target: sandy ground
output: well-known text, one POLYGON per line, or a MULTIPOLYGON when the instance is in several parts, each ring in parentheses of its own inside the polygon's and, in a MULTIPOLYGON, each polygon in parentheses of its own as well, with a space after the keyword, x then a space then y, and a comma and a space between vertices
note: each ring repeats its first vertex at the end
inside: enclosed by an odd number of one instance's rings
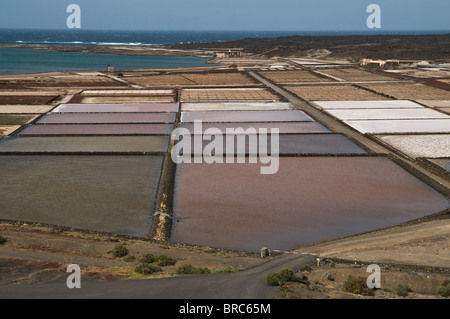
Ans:
POLYGON ((293 299, 444 299, 446 298, 435 293, 441 282, 450 278, 450 274, 429 271, 417 270, 412 271, 404 268, 383 265, 380 272, 381 288, 373 290, 373 295, 369 296, 343 291, 344 283, 348 280, 349 276, 355 277, 362 277, 364 283, 371 274, 367 272, 368 264, 359 265, 362 267, 355 267, 351 264, 345 263, 335 263, 331 265, 312 266, 310 271, 302 271, 301 273, 308 282, 307 284, 299 283, 288 283, 279 289, 284 298, 293 299), (399 284, 410 286, 410 291, 407 296, 399 296, 396 291, 399 284))
POLYGON ((336 258, 361 261, 373 263, 390 263, 436 267, 449 268, 450 264, 450 221, 448 212, 439 219, 421 222, 415 224, 392 227, 382 230, 326 242, 306 247, 302 247, 295 251, 317 253, 325 257, 336 258))
POLYGON ((290 284, 284 290, 286 297, 305 298, 390 298, 401 298, 395 292, 396 287, 400 284, 408 285, 413 290, 407 298, 419 299, 438 298, 436 291, 441 282, 450 278, 450 221, 448 212, 436 220, 421 221, 350 237, 326 242, 297 249, 297 254, 306 252, 319 254, 321 259, 319 267, 313 267, 312 271, 304 273, 314 285, 290 284), (364 297, 342 292, 341 288, 349 276, 366 278, 371 274, 367 274, 367 267, 372 264, 378 264, 381 268, 381 289, 377 290, 374 297, 364 297), (334 265, 326 262, 327 258, 334 261, 334 265), (327 279, 330 274, 332 280, 327 279))

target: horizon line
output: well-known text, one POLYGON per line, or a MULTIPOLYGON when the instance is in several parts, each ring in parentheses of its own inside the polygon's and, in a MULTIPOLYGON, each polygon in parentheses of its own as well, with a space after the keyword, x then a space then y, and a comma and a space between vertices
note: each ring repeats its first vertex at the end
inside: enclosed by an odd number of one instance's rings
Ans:
POLYGON ((450 29, 377 29, 358 29, 350 30, 352 29, 344 30, 252 30, 212 30, 214 29, 206 30, 201 30, 197 29, 187 30, 165 29, 107 29, 85 28, 70 29, 68 28, 48 28, 42 27, 38 28, 22 27, 0 27, 0 30, 15 30, 38 31, 42 30, 49 31, 66 31, 70 32, 77 31, 94 31, 117 32, 267 32, 276 33, 280 32, 293 33, 306 33, 311 32, 332 33, 355 32, 362 33, 405 32, 446 32, 450 33, 450 29))

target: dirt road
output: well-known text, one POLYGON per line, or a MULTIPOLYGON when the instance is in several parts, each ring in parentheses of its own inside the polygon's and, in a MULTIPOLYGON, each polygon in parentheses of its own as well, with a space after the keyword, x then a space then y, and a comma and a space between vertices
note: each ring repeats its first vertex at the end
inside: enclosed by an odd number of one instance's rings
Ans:
MULTIPOLYGON (((330 259, 335 261, 335 267, 322 263, 317 268, 315 256, 284 255, 262 260, 259 255, 192 246, 172 245, 117 237, 100 234, 58 230, 53 228, 33 225, 12 225, 8 223, 0 223, 0 235, 8 240, 0 248, 0 298, 152 298, 202 298, 262 299, 285 298, 361 298, 349 293, 342 293, 342 285, 350 274, 366 276, 365 269, 369 263, 378 263, 383 269, 383 286, 392 288, 401 283, 408 283, 415 292, 410 298, 437 298, 436 289, 442 280, 450 279, 450 244, 450 217, 448 213, 442 215, 440 219, 426 220, 299 248, 297 252, 309 251, 320 254, 322 260, 330 259), (165 267, 164 272, 155 275, 143 276, 134 272, 135 262, 122 258, 114 258, 111 252, 117 244, 125 244, 133 258, 147 253, 169 255, 177 260, 177 266, 165 267), (304 264, 311 265, 312 269, 305 274, 313 285, 290 284, 283 295, 278 288, 265 286, 265 276, 286 267, 298 270, 304 264), (66 289, 67 266, 72 263, 80 264, 82 272, 82 289, 77 292, 66 289), (175 268, 182 263, 210 269, 212 274, 196 276, 175 276, 175 268), (356 259, 361 268, 354 268, 352 262, 356 259), (333 282, 328 279, 329 273, 334 275, 333 282)), ((394 293, 388 294, 380 289, 374 298, 399 298, 394 293)))
POLYGON ((76 298, 139 299, 273 299, 280 298, 279 288, 266 285, 265 280, 267 274, 278 271, 282 268, 286 267, 299 271, 304 264, 312 264, 314 257, 308 256, 283 255, 276 258, 268 260, 260 265, 241 272, 229 274, 218 274, 185 276, 147 280, 135 280, 107 281, 95 279, 82 280, 81 289, 67 289, 66 278, 62 277, 55 281, 48 283, 37 285, 3 286, 0 292, 0 298, 22 298, 31 299, 35 298, 44 299, 76 298))

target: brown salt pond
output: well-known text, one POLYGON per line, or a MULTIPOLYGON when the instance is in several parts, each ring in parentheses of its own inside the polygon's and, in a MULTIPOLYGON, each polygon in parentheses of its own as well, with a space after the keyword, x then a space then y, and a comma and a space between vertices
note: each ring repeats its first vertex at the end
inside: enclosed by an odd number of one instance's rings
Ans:
POLYGON ((18 130, 22 126, 18 125, 1 125, 0 128, 0 137, 3 136, 8 135, 18 130))
POLYGON ((53 109, 53 106, 45 105, 0 105, 0 113, 3 114, 39 114, 46 113, 53 109))
POLYGON ((30 125, 20 132, 19 136, 38 136, 61 135, 170 135, 173 131, 173 124, 70 124, 64 125, 52 124, 50 125, 30 125))
POLYGON ((4 114, 0 114, 0 126, 3 125, 23 125, 28 124, 35 120, 39 115, 16 115, 4 114))
POLYGON ((290 110, 294 109, 292 104, 288 103, 278 102, 279 103, 272 102, 274 103, 183 103, 181 109, 183 112, 196 111, 251 111, 290 110))
POLYGON ((0 219, 44 223, 97 231, 138 236, 146 236, 149 232, 156 188, 158 184, 163 156, 0 156, 0 170, 2 178, 0 185, 0 219))
POLYGON ((30 95, 15 95, 17 96, 10 95, 6 95, 3 93, 4 94, 0 94, 0 104, 7 105, 12 105, 16 104, 23 105, 40 105, 47 104, 52 100, 58 96, 52 96, 38 95, 34 96, 30 95))
POLYGON ((256 252, 263 247, 287 250, 303 245, 394 225, 442 211, 450 207, 450 200, 429 187, 388 159, 380 157, 280 157, 279 172, 273 175, 260 175, 260 168, 263 164, 179 164, 177 168, 174 201, 174 213, 175 221, 171 240, 175 242, 256 252))

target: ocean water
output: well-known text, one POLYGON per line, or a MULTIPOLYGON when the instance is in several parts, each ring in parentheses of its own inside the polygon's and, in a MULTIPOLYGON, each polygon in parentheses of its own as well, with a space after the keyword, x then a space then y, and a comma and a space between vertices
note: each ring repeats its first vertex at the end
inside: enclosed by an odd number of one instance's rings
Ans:
POLYGON ((372 30, 368 31, 150 31, 99 31, 79 29, 51 30, 28 30, 0 29, 0 43, 49 44, 119 45, 158 45, 199 42, 209 42, 228 41, 249 38, 273 38, 282 36, 305 35, 303 36, 344 35, 396 34, 412 34, 416 35, 425 34, 444 34, 449 33, 449 30, 423 31, 376 31, 372 30))
POLYGON ((208 59, 194 57, 172 56, 131 56, 111 54, 99 54, 79 52, 54 52, 43 50, 39 50, 20 48, 0 48, 0 75, 16 74, 35 73, 59 71, 107 70, 108 65, 114 66, 116 70, 125 69, 147 69, 166 68, 197 67, 206 66, 208 59))
MULTIPOLYGON (((0 75, 34 73, 61 71, 106 70, 109 64, 118 69, 146 69, 165 68, 198 67, 207 66, 208 59, 192 57, 148 56, 132 56, 109 54, 98 54, 78 52, 54 52, 21 48, 0 48, 0 75)), ((161 31, 155 32, 133 31, 100 31, 78 30, 24 30, 0 29, 0 44, 42 44, 89 45, 123 45, 132 46, 141 45, 145 46, 171 44, 191 42, 201 42, 224 41, 256 36, 260 37, 273 36, 263 32, 258 34, 241 32, 168 32, 161 31)))
MULTIPOLYGON (((440 31, 380 32, 366 31, 358 32, 338 31, 318 32, 284 31, 262 31, 258 32, 252 31, 98 31, 78 29, 66 30, 28 30, 0 29, 0 44, 54 44, 77 45, 111 45, 146 46, 200 42, 204 43, 209 42, 228 41, 249 38, 273 38, 282 36, 305 35, 313 36, 330 35, 379 34, 431 34, 448 33, 448 31, 440 31)), ((117 69, 194 67, 205 66, 208 60, 194 57, 126 56, 122 55, 61 52, 54 52, 17 48, 0 48, 0 74, 16 74, 58 71, 93 70, 105 70, 109 64, 117 69)))
POLYGON ((281 36, 295 35, 299 32, 259 32, 219 31, 106 31, 80 30, 26 30, 0 29, 0 43, 48 44, 75 44, 90 45, 160 45, 199 42, 204 42, 227 41, 248 38, 267 38, 281 36))

